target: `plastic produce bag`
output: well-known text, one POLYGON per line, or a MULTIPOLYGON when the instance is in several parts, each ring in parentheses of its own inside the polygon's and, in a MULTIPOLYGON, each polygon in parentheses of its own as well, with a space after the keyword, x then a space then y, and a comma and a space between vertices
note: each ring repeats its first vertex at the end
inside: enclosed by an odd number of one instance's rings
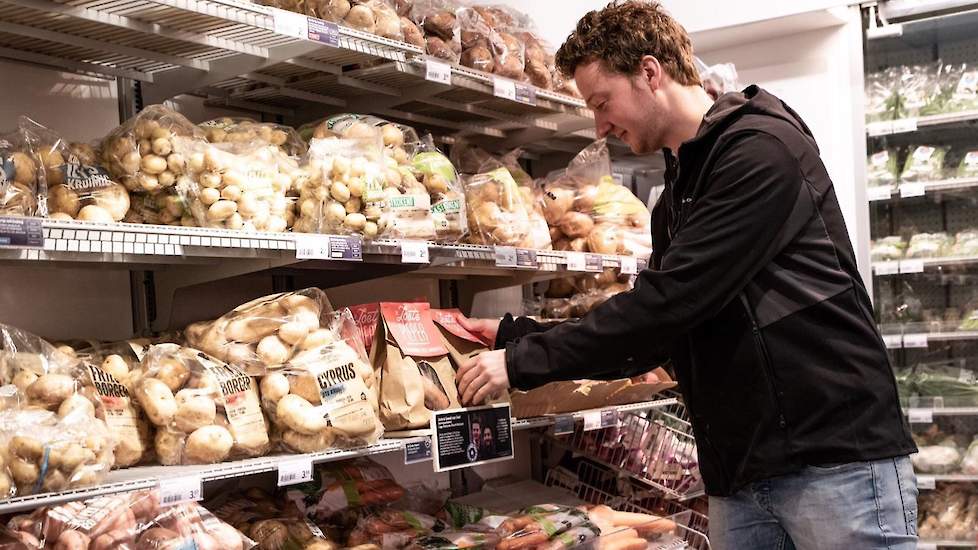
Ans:
POLYGON ((571 162, 565 171, 552 174, 542 184, 544 195, 544 213, 551 230, 555 249, 648 257, 651 253, 651 220, 648 208, 627 189, 615 183, 611 176, 611 163, 605 140, 599 140, 580 152, 571 162))
POLYGON ((265 296, 243 304, 216 320, 194 323, 185 329, 185 337, 189 345, 233 366, 244 370, 251 375, 260 376, 266 374, 266 368, 285 364, 297 353, 313 349, 331 341, 332 335, 329 329, 331 306, 324 292, 316 287, 302 290, 265 296))
POLYGON ((388 156, 392 156, 399 165, 409 164, 409 156, 403 146, 417 142, 421 139, 412 127, 396 123, 371 115, 344 113, 331 116, 321 120, 306 124, 298 129, 298 133, 306 140, 330 138, 356 139, 373 138, 376 130, 380 131, 383 144, 387 152, 388 156))
POLYGON ((233 496, 225 502, 211 508, 215 516, 239 530, 257 543, 262 550, 337 550, 341 546, 333 541, 315 524, 308 520, 288 516, 280 503, 275 501, 261 489, 252 488, 233 496))
POLYGON ((907 244, 901 236, 890 236, 873 241, 871 245, 871 261, 878 261, 896 260, 902 258, 906 250, 907 244))
POLYGON ((304 453, 319 451, 332 447, 347 447, 373 444, 381 436, 383 429, 378 417, 376 381, 355 322, 349 310, 344 309, 330 315, 325 329, 321 329, 316 345, 295 354, 283 366, 271 369, 261 380, 262 405, 281 435, 282 444, 287 450, 304 453))
POLYGON ((262 456, 271 448, 268 431, 261 409, 256 381, 238 369, 221 362, 197 350, 173 344, 160 344, 151 347, 142 361, 142 377, 134 386, 134 395, 149 419, 157 428, 154 443, 158 459, 163 465, 217 463, 232 458, 262 456))
POLYGON ((7 475, 0 475, 0 496, 20 496, 85 487, 99 483, 112 467, 115 441, 105 423, 95 418, 86 410, 76 409, 61 417, 53 412, 41 409, 30 409, 0 411, 0 446, 7 475))
POLYGON ((461 49, 460 31, 456 17, 454 4, 447 0, 416 0, 412 12, 413 20, 424 30, 426 45, 426 54, 456 63, 460 61, 461 49))
POLYGON ((436 149, 430 135, 416 145, 412 156, 410 168, 401 170, 402 179, 412 178, 422 183, 429 193, 431 205, 430 209, 435 231, 435 241, 442 243, 451 243, 460 242, 468 232, 465 197, 459 177, 449 159, 436 149))
POLYGON ((496 31, 489 36, 494 59, 493 73, 516 80, 523 80, 525 65, 525 47, 523 43, 515 34, 525 27, 521 26, 519 20, 521 15, 509 8, 504 6, 487 7, 483 12, 483 18, 489 18, 488 24, 496 31))
POLYGON ((293 230, 310 233, 349 234, 358 233, 369 239, 375 238, 386 229, 385 202, 388 195, 400 194, 395 185, 401 178, 396 169, 387 169, 380 143, 379 132, 373 132, 371 138, 315 139, 311 142, 307 161, 296 183, 298 194, 298 217, 293 230))
POLYGON ((910 154, 907 158, 904 168, 900 175, 901 180, 909 182, 920 181, 935 181, 943 178, 943 163, 946 152, 945 148, 937 148, 929 146, 917 146, 910 154))
POLYGON ((381 543, 382 548, 402 548, 415 539, 429 534, 436 528, 437 522, 436 518, 419 512, 389 508, 374 511, 359 518, 357 524, 348 536, 347 545, 352 546, 371 543, 381 543))
POLYGON ((939 445, 921 447, 918 453, 911 456, 911 460, 914 466, 915 471, 922 473, 941 474, 950 472, 956 469, 961 459, 961 453, 957 448, 939 445))
POLYGON ((0 215, 9 216, 23 216, 44 215, 43 206, 39 213, 38 208, 38 199, 43 190, 43 171, 41 164, 24 132, 19 127, 16 131, 0 136, 0 215))
POLYGON ((946 255, 950 250, 952 244, 948 235, 942 231, 937 233, 919 233, 912 236, 909 243, 905 256, 907 258, 931 258, 946 255))
POLYGON ((491 44, 491 37, 495 34, 495 30, 483 15, 490 16, 484 7, 461 7, 456 12, 456 17, 458 22, 462 52, 460 62, 464 66, 488 73, 492 73, 495 67, 495 59, 491 44))
POLYGON ((344 510, 393 503, 405 496, 404 488, 399 485, 390 471, 385 467, 367 458, 358 458, 353 460, 320 464, 316 466, 313 481, 289 487, 286 491, 286 498, 295 505, 304 515, 314 520, 326 520, 335 514, 344 510))
POLYGON ((960 67, 960 78, 957 83, 952 94, 950 109, 954 111, 961 111, 978 109, 978 67, 964 65, 960 67))
POLYGON ((181 178, 177 189, 195 223, 202 227, 256 231, 284 232, 296 219, 287 193, 293 186, 294 179, 300 176, 298 164, 275 146, 262 145, 258 143, 229 143, 214 145, 195 140, 175 138, 175 150, 187 157, 187 177, 181 178))
POLYGON ((211 143, 222 143, 259 144, 279 147, 284 153, 290 156, 299 156, 305 153, 307 146, 295 129, 288 126, 265 122, 259 122, 246 118, 221 117, 198 124, 204 132, 207 140, 211 143))
POLYGON ((954 175, 959 178, 974 178, 978 177, 978 150, 972 150, 965 153, 954 175))
POLYGON ((551 45, 546 42, 534 31, 523 30, 515 33, 516 38, 523 42, 525 49, 525 66, 524 71, 526 79, 539 88, 549 90, 554 89, 554 78, 555 66, 554 51, 551 45))
POLYGON ((956 234, 954 246, 950 249, 950 255, 955 256, 978 256, 978 229, 967 229, 956 234))
POLYGON ((185 548, 235 550, 246 550, 257 546, 254 542, 197 503, 188 503, 161 507, 159 490, 153 489, 103 496, 40 509, 29 516, 10 522, 51 545, 44 547, 87 550, 117 549, 121 550, 185 548))
POLYGON ((867 182, 869 187, 895 184, 899 176, 900 168, 895 151, 882 150, 869 156, 867 164, 867 182))
POLYGON ((518 246, 529 234, 531 229, 530 222, 531 205, 526 204, 523 194, 508 170, 497 163, 490 162, 489 166, 497 165, 463 180, 470 233, 468 240, 474 244, 518 246))

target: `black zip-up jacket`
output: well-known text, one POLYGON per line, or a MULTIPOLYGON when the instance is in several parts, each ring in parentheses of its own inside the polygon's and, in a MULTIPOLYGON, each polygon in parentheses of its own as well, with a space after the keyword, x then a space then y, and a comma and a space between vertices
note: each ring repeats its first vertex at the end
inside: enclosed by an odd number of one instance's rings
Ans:
POLYGON ((526 319, 503 319, 496 346, 505 348, 510 385, 526 390, 552 381, 630 375, 671 358, 691 418, 699 455, 699 466, 709 495, 728 496, 750 482, 800 470, 804 466, 866 461, 905 455, 917 451, 899 405, 896 385, 884 344, 874 323, 870 299, 857 271, 855 257, 833 187, 810 130, 792 109, 765 91, 753 85, 743 92, 722 95, 704 118, 696 137, 680 146, 677 160, 667 151, 666 188, 653 211, 653 265, 639 274, 633 289, 613 297, 579 321, 563 323, 547 330, 526 319))

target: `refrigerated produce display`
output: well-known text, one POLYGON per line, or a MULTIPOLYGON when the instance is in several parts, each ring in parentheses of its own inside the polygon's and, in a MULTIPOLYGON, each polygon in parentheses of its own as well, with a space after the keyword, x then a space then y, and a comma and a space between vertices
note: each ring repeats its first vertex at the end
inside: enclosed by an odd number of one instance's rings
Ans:
POLYGON ((864 10, 865 36, 865 122, 867 137, 866 185, 869 202, 874 299, 878 321, 895 370, 900 397, 920 452, 912 457, 920 488, 918 526, 922 547, 974 547, 978 531, 978 480, 975 460, 978 447, 978 384, 975 379, 978 355, 976 264, 975 229, 978 225, 976 166, 978 139, 973 130, 978 107, 975 83, 978 51, 973 33, 967 32, 977 22, 974 9, 944 14, 921 6, 907 10, 883 4, 864 10), (902 28, 899 35, 884 32, 895 24, 902 28))

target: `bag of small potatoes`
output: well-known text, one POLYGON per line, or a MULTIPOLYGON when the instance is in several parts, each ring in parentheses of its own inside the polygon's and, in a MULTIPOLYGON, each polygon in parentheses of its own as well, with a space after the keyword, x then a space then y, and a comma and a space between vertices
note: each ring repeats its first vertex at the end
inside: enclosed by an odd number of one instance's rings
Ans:
POLYGON ((442 410, 460 407, 454 371, 438 330, 434 324, 429 304, 421 302, 382 303, 371 353, 371 362, 379 375, 379 397, 380 417, 386 430, 392 431, 425 428, 429 426, 432 411, 442 410))
POLYGON ((531 233, 532 228, 530 219, 531 205, 527 203, 527 198, 508 170, 497 161, 491 160, 483 166, 480 172, 463 180, 470 233, 468 239, 469 243, 484 245, 520 246, 531 233))
POLYGON ((53 219, 72 219, 108 223, 121 221, 126 215, 130 206, 129 191, 123 185, 112 180, 104 169, 99 166, 95 149, 88 144, 67 142, 56 133, 23 115, 19 123, 21 130, 35 145, 45 183, 48 216, 53 219))
POLYGON ((550 227, 555 249, 580 251, 604 254, 617 254, 647 258, 651 253, 651 215, 646 205, 623 186, 614 182, 611 175, 611 163, 606 141, 601 139, 586 147, 572 160, 564 171, 552 173, 542 181, 544 214, 550 227))
POLYGON ((261 145, 278 147, 285 155, 298 157, 302 155, 307 151, 307 146, 294 128, 269 122, 259 122, 246 118, 222 117, 203 122, 198 125, 203 131, 208 142, 213 144, 224 143, 236 143, 249 144, 256 143, 261 145))
POLYGON ((172 344, 157 344, 148 350, 143 360, 141 379, 134 383, 134 393, 138 402, 156 428, 154 444, 158 460, 162 465, 219 463, 229 459, 262 456, 270 450, 268 430, 260 405, 257 385, 254 379, 238 369, 195 349, 172 344))
POLYGON ((262 404, 281 438, 282 446, 288 451, 304 453, 320 451, 334 447, 354 447, 372 444, 380 438, 384 430, 377 415, 376 382, 354 319, 348 308, 329 314, 327 336, 316 346, 298 352, 282 365, 269 368, 269 372, 261 380, 262 404))
POLYGON ((298 163, 273 145, 265 145, 260 142, 237 142, 210 144, 193 139, 175 138, 174 148, 187 158, 187 175, 178 181, 177 190, 191 216, 199 226, 205 227, 249 231, 284 232, 295 223, 294 200, 287 196, 300 172, 298 163))
POLYGON ((29 141, 20 128, 6 134, 0 134, 0 216, 25 216, 44 215, 44 210, 38 212, 38 197, 43 185, 40 163, 29 141))
POLYGON ((429 193, 431 215, 435 230, 435 241, 441 243, 454 243, 461 242, 468 232, 464 192, 457 172, 449 159, 436 148, 430 134, 413 146, 410 166, 399 166, 403 181, 412 180, 421 183, 429 193))
POLYGON ((321 528, 308 519, 293 517, 282 503, 272 499, 270 495, 257 488, 251 488, 219 499, 218 503, 208 503, 208 507, 217 517, 238 529, 256 542, 262 550, 339 550, 342 546, 326 535, 321 528))
POLYGON ((0 498, 69 490, 98 484, 110 470, 114 461, 113 452, 116 442, 108 427, 88 410, 77 408, 62 416, 43 408, 28 407, 0 411, 0 498))

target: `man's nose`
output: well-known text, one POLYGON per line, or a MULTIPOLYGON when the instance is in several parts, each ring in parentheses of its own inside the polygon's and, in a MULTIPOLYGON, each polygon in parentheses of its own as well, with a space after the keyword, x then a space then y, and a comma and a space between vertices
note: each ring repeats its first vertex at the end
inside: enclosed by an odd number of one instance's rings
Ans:
POLYGON ((606 137, 610 133, 612 129, 612 125, 605 120, 602 116, 596 115, 595 122, 596 131, 598 139, 606 137))

